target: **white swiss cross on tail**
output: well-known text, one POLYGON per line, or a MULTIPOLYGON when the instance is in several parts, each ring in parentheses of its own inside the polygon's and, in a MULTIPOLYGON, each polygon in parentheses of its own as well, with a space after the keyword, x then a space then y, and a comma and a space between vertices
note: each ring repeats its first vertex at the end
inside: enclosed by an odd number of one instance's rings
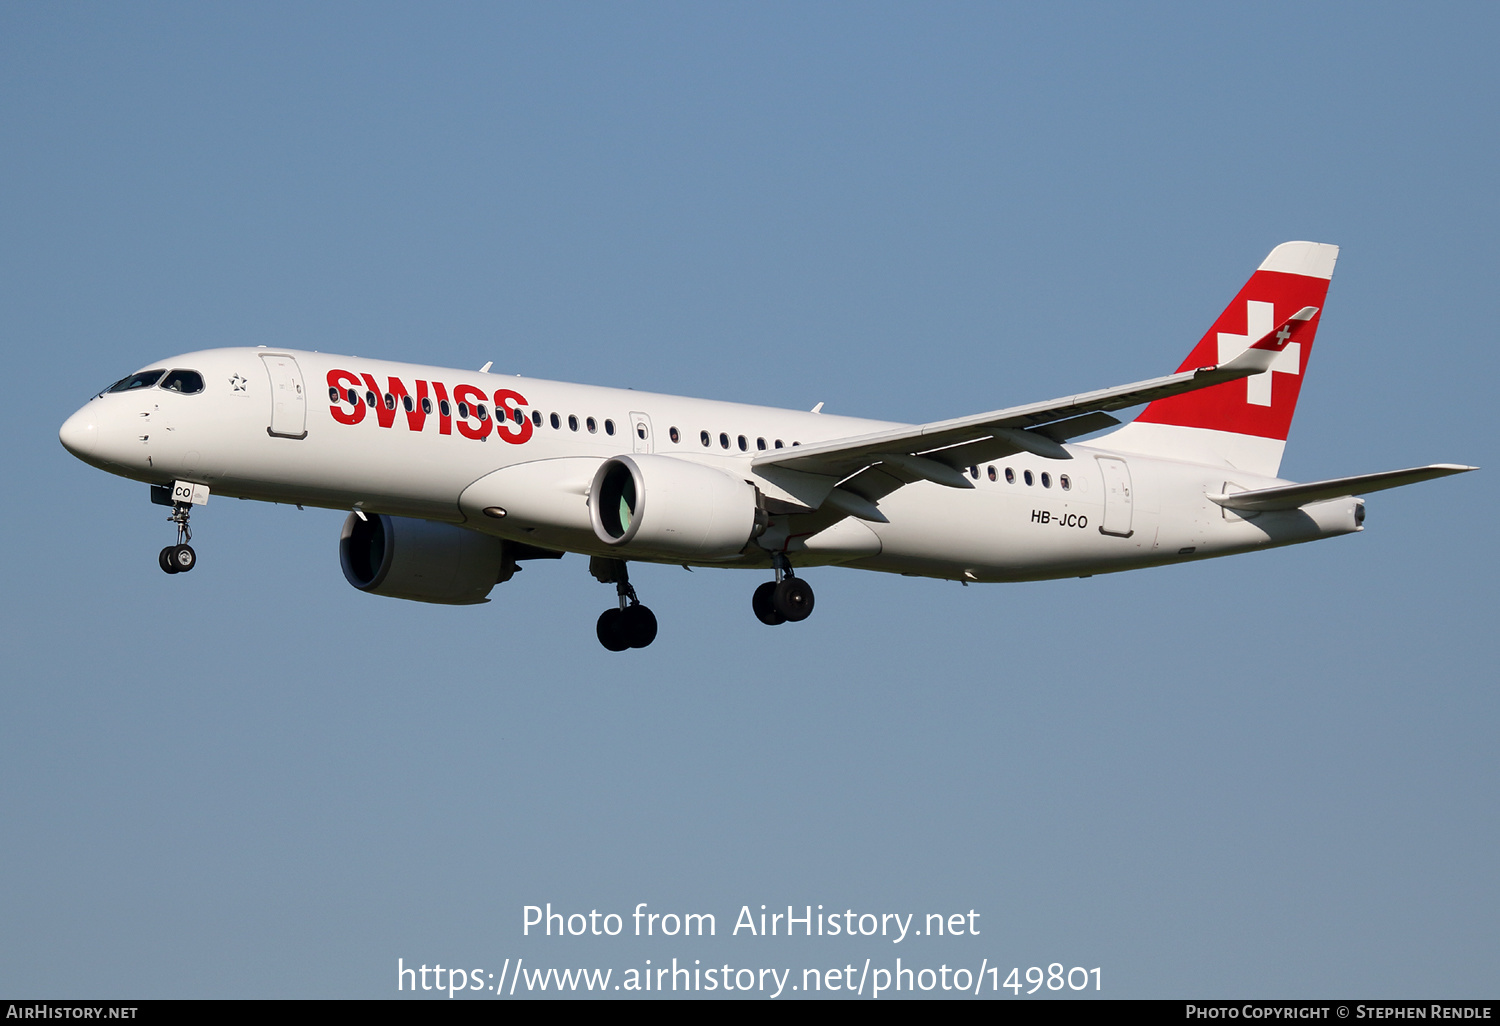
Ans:
MULTIPOLYGON (((1273 302, 1246 301, 1247 315, 1247 333, 1243 335, 1221 332, 1217 333, 1218 361, 1221 365, 1227 363, 1248 349, 1252 344, 1270 333, 1275 324, 1273 302)), ((1246 378, 1246 403, 1267 407, 1272 406, 1272 377, 1275 372, 1300 374, 1301 360, 1301 343, 1291 343, 1283 348, 1274 359, 1268 371, 1246 378)), ((1291 335, 1289 327, 1284 327, 1277 337, 1283 341, 1291 335)))
POLYGON ((1105 447, 1197 463, 1220 464, 1246 472, 1275 476, 1289 431, 1338 252, 1336 246, 1307 242, 1291 242, 1275 247, 1223 310, 1178 367, 1179 374, 1212 366, 1250 373, 1242 380, 1162 398, 1149 404, 1135 420, 1110 435, 1105 447))

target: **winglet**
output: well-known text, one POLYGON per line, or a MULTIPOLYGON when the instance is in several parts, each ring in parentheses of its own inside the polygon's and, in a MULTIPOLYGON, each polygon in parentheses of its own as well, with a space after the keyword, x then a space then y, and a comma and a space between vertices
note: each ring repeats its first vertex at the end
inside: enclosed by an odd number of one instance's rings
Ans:
POLYGON ((1234 371, 1248 370, 1254 373, 1266 372, 1286 348, 1298 340, 1299 336, 1310 333, 1309 326, 1319 311, 1319 307, 1305 306, 1248 347, 1245 351, 1216 369, 1234 371))

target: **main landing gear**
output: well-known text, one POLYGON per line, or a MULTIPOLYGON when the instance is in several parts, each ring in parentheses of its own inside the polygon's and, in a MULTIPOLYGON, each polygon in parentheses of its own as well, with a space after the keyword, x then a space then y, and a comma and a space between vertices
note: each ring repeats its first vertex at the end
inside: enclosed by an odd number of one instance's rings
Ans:
POLYGON ((649 608, 640 603, 634 589, 629 583, 626 561, 594 557, 590 560, 590 571, 600 583, 615 583, 619 607, 605 610, 598 619, 596 629, 599 642, 610 651, 623 651, 629 648, 645 648, 655 640, 658 630, 657 620, 649 608))
POLYGON ((805 580, 795 577, 789 562, 784 554, 774 552, 775 580, 766 582, 756 588, 752 597, 752 607, 757 618, 766 625, 773 626, 788 622, 800 622, 811 614, 814 604, 813 590, 805 580))
POLYGON ((190 571, 196 564, 196 553, 189 543, 191 536, 189 519, 192 507, 190 503, 177 502, 172 504, 172 512, 168 519, 177 527, 177 543, 162 549, 159 554, 159 564, 162 570, 170 574, 190 571))

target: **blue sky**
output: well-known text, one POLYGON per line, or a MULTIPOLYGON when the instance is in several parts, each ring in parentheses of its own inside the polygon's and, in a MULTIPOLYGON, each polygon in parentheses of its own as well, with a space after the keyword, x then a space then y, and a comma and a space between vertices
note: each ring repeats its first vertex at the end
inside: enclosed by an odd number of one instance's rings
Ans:
POLYGON ((337 571, 338 513, 215 499, 195 517, 198 570, 168 578, 154 564, 170 532, 144 488, 81 465, 57 444, 57 425, 101 386, 150 361, 197 348, 265 343, 762 403, 920 422, 1170 372, 1274 244, 1304 238, 1343 246, 1282 473, 1303 480, 1449 460, 1494 467, 1497 14, 1491 5, 279 5, 10 5, 0 12, 0 326, 14 386, 4 407, 8 556, 0 608, 0 993, 34 996, 393 997, 396 959, 497 969, 504 959, 621 968, 672 958, 802 967, 877 960, 1101 967, 1107 996, 1494 996, 1500 914, 1493 470, 1373 496, 1365 534, 1286 550, 1088 580, 970 588, 832 569, 809 572, 819 605, 805 625, 768 631, 750 616, 751 574, 642 567, 635 583, 663 622, 656 646, 616 658, 595 643, 591 624, 610 599, 579 557, 530 566, 479 609, 428 607, 358 594, 337 571), (868 941, 723 937, 742 904, 897 912, 980 911, 983 934, 906 949, 868 941), (550 901, 561 909, 713 911, 722 936, 700 942, 522 938, 521 907, 550 901))

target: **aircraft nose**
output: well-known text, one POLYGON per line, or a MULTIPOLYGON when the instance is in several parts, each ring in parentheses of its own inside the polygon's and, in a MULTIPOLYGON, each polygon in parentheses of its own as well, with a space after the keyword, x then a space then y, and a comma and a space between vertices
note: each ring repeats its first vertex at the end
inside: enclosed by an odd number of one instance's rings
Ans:
POLYGON ((94 463, 102 459, 104 452, 104 425, 95 405, 91 404, 80 409, 65 421, 59 431, 60 441, 69 452, 86 462, 94 463))

